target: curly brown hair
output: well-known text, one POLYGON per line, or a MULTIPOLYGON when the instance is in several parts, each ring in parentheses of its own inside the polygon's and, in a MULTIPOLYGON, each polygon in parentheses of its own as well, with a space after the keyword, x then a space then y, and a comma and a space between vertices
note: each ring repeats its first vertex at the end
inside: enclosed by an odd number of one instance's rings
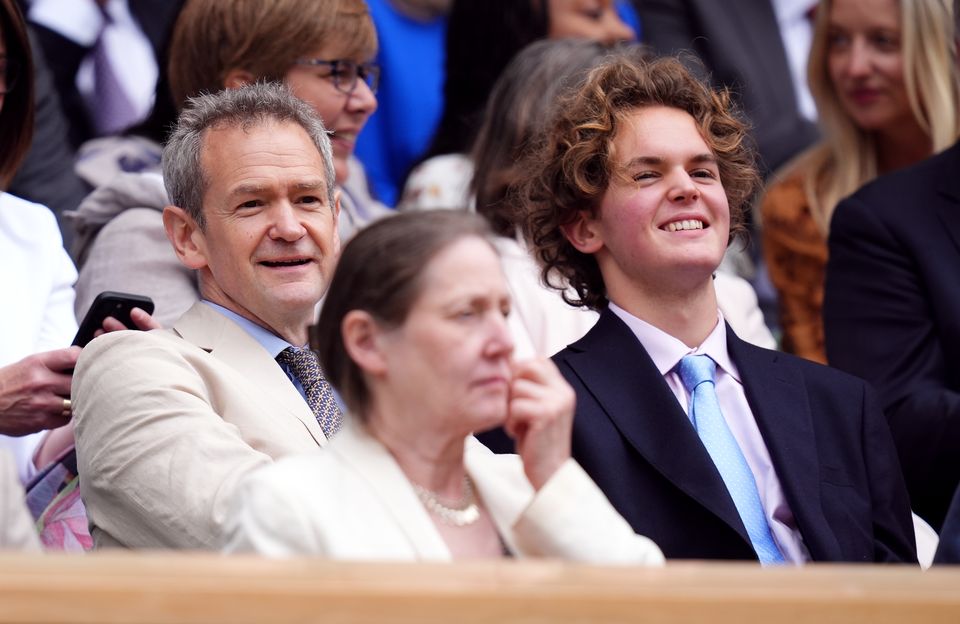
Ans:
POLYGON ((517 192, 525 214, 524 233, 542 267, 542 279, 549 286, 561 291, 567 304, 601 310, 607 306, 606 288, 595 256, 576 250, 562 233, 561 226, 572 224, 585 212, 596 217, 602 199, 616 171, 612 144, 619 129, 629 115, 639 108, 650 106, 664 106, 684 110, 693 117, 706 144, 716 156, 721 180, 730 204, 731 240, 745 232, 744 219, 745 209, 759 183, 753 147, 748 138, 748 127, 739 117, 727 90, 715 91, 699 80, 676 58, 663 58, 647 61, 615 54, 593 70, 581 88, 565 97, 542 140, 542 144, 530 154, 517 192), (576 298, 569 294, 567 283, 576 291, 576 298))

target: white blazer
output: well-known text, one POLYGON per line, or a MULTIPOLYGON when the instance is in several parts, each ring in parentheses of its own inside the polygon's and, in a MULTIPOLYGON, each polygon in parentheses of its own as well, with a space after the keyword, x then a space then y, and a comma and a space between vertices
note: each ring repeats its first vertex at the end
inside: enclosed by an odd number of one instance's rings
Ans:
MULTIPOLYGON (((44 206, 23 200, 8 193, 0 192, 0 289, 5 299, 0 308, 0 366, 12 364, 34 353, 69 347, 77 328, 73 309, 74 299, 73 285, 78 275, 64 248, 55 216, 44 206)), ((6 448, 13 454, 20 479, 26 482, 35 472, 31 457, 44 432, 17 438, 0 435, 0 448, 6 448)))
MULTIPOLYGON (((348 423, 327 447, 316 452, 284 459, 251 473, 238 488, 228 526, 225 548, 227 552, 255 552, 271 556, 320 555, 336 559, 422 561, 451 561, 451 553, 403 472, 385 447, 358 424, 348 423)), ((496 455, 471 437, 465 440, 465 466, 506 547, 516 557, 553 557, 595 563, 663 564, 663 554, 652 541, 636 534, 572 458, 536 493, 528 482, 518 455, 496 455)))

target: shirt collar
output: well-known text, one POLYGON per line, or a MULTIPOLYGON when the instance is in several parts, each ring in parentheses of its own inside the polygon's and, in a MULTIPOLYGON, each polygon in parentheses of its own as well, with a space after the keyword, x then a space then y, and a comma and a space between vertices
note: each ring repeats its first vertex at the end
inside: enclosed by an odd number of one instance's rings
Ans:
POLYGON ((276 335, 246 318, 222 306, 207 300, 201 301, 237 324, 249 335, 261 345, 275 359, 284 349, 294 346, 276 335))
POLYGON ((726 325, 721 310, 717 310, 717 323, 705 340, 695 348, 691 348, 675 337, 631 314, 611 301, 608 305, 610 310, 627 325, 647 351, 661 375, 665 375, 674 370, 681 359, 688 354, 707 355, 724 371, 729 374, 739 383, 739 372, 729 356, 726 337, 726 325))

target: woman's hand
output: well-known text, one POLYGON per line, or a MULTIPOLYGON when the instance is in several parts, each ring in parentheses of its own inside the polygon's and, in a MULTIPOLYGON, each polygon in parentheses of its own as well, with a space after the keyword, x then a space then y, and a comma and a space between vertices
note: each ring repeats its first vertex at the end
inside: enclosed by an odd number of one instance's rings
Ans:
POLYGON ((572 423, 575 405, 575 394, 552 361, 546 358, 541 358, 514 363, 507 418, 503 428, 515 440, 517 453, 522 459, 527 477, 535 489, 539 490, 570 456, 572 423))
POLYGON ((19 436, 62 426, 69 421, 71 414, 69 406, 65 401, 70 395, 72 372, 81 351, 78 346, 31 355, 18 362, 0 368, 0 434, 19 436))

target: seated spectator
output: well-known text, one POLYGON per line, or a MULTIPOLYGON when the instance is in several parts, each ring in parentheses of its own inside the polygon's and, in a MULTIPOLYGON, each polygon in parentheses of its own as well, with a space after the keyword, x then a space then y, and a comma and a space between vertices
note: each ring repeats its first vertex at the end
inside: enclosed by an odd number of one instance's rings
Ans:
MULTIPOLYGON (((46 208, 0 191, 0 251, 3 261, 0 273, 0 290, 5 294, 7 304, 0 309, 0 325, 3 329, 0 341, 0 447, 5 447, 13 454, 20 479, 26 483, 55 451, 44 448, 45 431, 65 425, 71 417, 70 390, 72 369, 81 349, 69 346, 77 328, 73 312, 75 270, 63 247, 54 215, 46 208)), ((13 0, 0 0, 0 188, 6 187, 30 144, 33 125, 34 75, 29 44, 22 15, 13 0)), ((146 314, 138 317, 145 327, 154 325, 146 314)))
MULTIPOLYGON (((464 164, 475 170, 470 186, 471 194, 478 198, 476 210, 489 221, 495 231, 513 301, 511 320, 518 356, 551 355, 582 336, 597 320, 595 311, 567 306, 557 292, 541 284, 540 271, 525 245, 518 240, 518 230, 524 219, 522 205, 513 197, 517 181, 521 178, 523 157, 540 141, 559 95, 582 82, 589 70, 610 54, 640 59, 645 56, 643 48, 633 45, 611 48, 587 40, 559 39, 535 42, 520 52, 507 66, 494 87, 470 157, 464 164)), ((752 289, 743 279, 719 272, 716 279, 719 304, 734 329, 747 340, 771 348, 775 342, 765 326, 752 289)), ((557 281, 559 275, 543 277, 557 281)))
POLYGON ((610 44, 618 41, 635 39, 636 33, 620 19, 611 0, 598 0, 585 7, 569 0, 488 0, 481 2, 473 0, 455 0, 448 20, 445 64, 444 109, 432 141, 404 188, 398 208, 456 208, 464 205, 468 197, 467 189, 472 170, 464 164, 480 123, 488 97, 497 79, 511 59, 528 44, 541 39, 578 37, 610 44))
POLYGON ((174 205, 164 208, 163 223, 176 255, 185 266, 198 272, 201 300, 167 330, 110 334, 91 341, 77 361, 73 392, 78 467, 95 547, 212 548, 220 545, 229 500, 237 482, 249 471, 280 456, 318 448, 339 428, 340 409, 311 352, 301 349, 339 251, 337 228, 340 192, 335 189, 334 159, 327 132, 311 107, 293 96, 283 85, 261 83, 191 99, 163 151, 163 177, 174 205))
POLYGON ((636 531, 653 539, 668 558, 759 560, 763 565, 811 561, 917 561, 908 497, 887 426, 867 384, 844 373, 743 342, 730 328, 718 308, 713 276, 732 237, 743 229, 743 210, 758 181, 745 125, 732 114, 729 93, 713 91, 672 58, 643 63, 616 58, 593 70, 582 88, 560 103, 543 148, 530 155, 530 171, 522 185, 528 213, 528 233, 541 265, 562 275, 578 294, 574 302, 600 312, 599 322, 581 339, 553 357, 577 395, 572 454, 636 531))
POLYGON ((830 257, 826 273, 824 316, 827 352, 831 365, 866 379, 877 388, 897 447, 914 510, 939 531, 960 478, 960 370, 956 364, 960 355, 960 289, 955 284, 955 262, 960 261, 960 178, 960 143, 915 166, 880 177, 841 202, 834 213, 829 242, 830 257))
POLYGON ((444 212, 399 215, 370 226, 346 246, 314 334, 314 344, 330 377, 350 409, 351 422, 323 452, 288 459, 252 474, 236 493, 227 550, 279 555, 318 554, 340 559, 434 560, 550 556, 599 563, 661 564, 663 558, 656 545, 633 532, 569 455, 574 395, 549 359, 512 360, 513 343, 506 323, 511 301, 489 230, 476 215, 444 212), (494 455, 470 434, 501 424, 516 438, 519 456, 494 455))
MULTIPOLYGON (((337 186, 343 192, 339 234, 345 241, 352 233, 370 221, 387 213, 387 209, 369 197, 362 168, 352 155, 355 139, 376 107, 377 67, 369 63, 377 49, 376 33, 363 0, 269 0, 238 2, 215 0, 187 0, 179 17, 173 34, 168 72, 175 102, 181 107, 190 96, 236 87, 259 80, 283 80, 297 96, 310 104, 332 133, 337 186)), ((199 298, 196 275, 178 263, 163 234, 160 213, 168 201, 159 175, 118 176, 111 184, 95 191, 79 209, 76 255, 80 264, 76 309, 80 315, 101 290, 135 291, 151 296, 157 304, 156 317, 164 326, 174 321, 199 298)))
POLYGON ((936 0, 897 2, 890 0, 823 0, 819 5, 808 69, 810 87, 818 107, 823 139, 777 175, 777 180, 768 188, 762 203, 763 245, 769 273, 778 294, 784 350, 820 363, 826 363, 822 316, 824 273, 827 261, 827 237, 832 214, 838 201, 876 176, 913 164, 951 145, 960 132, 960 90, 955 69, 953 3, 936 0))

